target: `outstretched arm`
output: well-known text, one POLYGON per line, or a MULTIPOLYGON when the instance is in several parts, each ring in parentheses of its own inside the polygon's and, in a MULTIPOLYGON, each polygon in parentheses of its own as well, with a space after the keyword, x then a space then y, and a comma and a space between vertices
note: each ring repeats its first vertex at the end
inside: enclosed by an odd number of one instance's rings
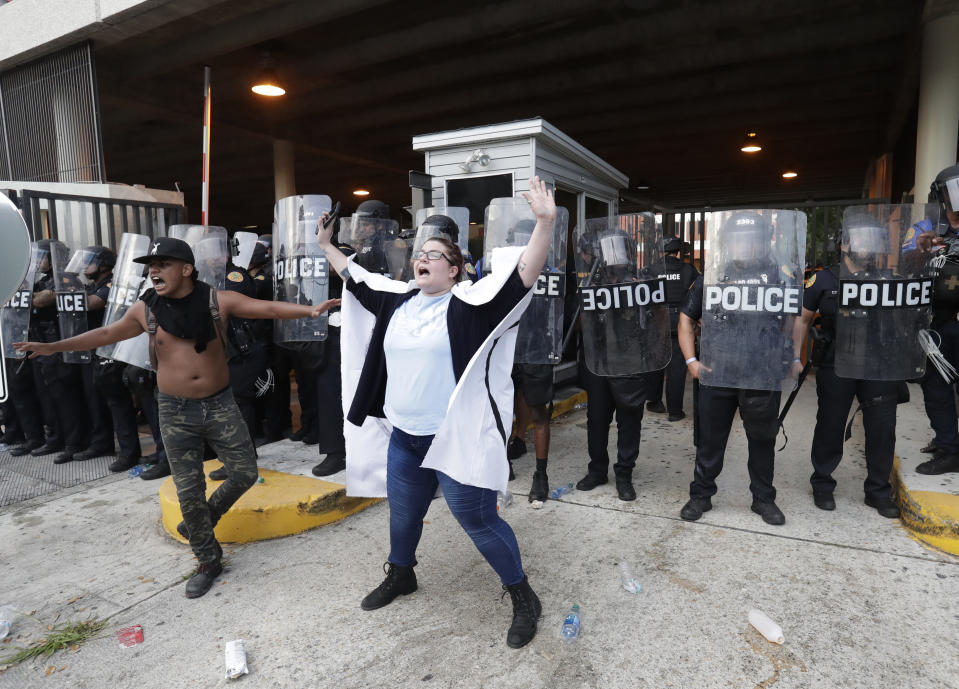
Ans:
POLYGON ((30 359, 40 355, 50 355, 58 352, 91 350, 95 348, 131 338, 144 332, 143 322, 145 322, 144 310, 146 305, 142 302, 137 302, 120 320, 108 326, 95 329, 74 337, 52 343, 32 342, 22 342, 14 343, 13 347, 19 352, 30 352, 30 359))
POLYGON ((544 266, 551 243, 556 215, 556 206, 552 193, 537 175, 530 181, 530 191, 523 194, 537 219, 532 235, 525 250, 521 256, 517 268, 524 286, 528 288, 535 284, 544 266))
POLYGON ((327 300, 318 305, 313 306, 292 304, 283 302, 254 299, 233 291, 217 291, 217 298, 224 315, 253 319, 293 319, 319 316, 330 308, 340 305, 340 299, 327 300))

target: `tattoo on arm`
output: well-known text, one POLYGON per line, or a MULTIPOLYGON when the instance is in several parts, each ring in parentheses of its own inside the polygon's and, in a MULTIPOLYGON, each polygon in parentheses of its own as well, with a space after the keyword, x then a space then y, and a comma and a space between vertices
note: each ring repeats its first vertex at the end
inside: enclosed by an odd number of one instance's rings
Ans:
POLYGON ((527 265, 526 261, 521 259, 519 262, 517 267, 519 272, 523 272, 526 269, 527 265))

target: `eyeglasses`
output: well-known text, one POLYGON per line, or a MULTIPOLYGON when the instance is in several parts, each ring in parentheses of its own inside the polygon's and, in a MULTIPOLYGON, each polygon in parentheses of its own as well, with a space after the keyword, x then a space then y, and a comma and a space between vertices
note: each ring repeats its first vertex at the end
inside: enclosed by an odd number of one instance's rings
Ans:
POLYGON ((421 250, 413 255, 413 260, 420 260, 427 259, 431 261, 442 259, 446 259, 448 262, 453 263, 445 254, 440 251, 435 250, 425 251, 421 250))

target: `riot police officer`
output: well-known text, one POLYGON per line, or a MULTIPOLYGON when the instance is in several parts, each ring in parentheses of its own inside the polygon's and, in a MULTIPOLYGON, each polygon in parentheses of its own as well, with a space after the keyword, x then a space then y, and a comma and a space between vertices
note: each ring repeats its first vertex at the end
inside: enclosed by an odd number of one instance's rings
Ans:
POLYGON ((818 311, 820 324, 814 346, 812 363, 817 366, 816 380, 818 409, 811 450, 813 500, 818 509, 830 511, 837 508, 833 494, 836 484, 831 475, 842 459, 846 420, 854 398, 858 398, 863 414, 867 476, 864 483, 865 503, 884 517, 897 518, 900 511, 892 499, 889 479, 893 464, 896 432, 896 408, 900 383, 886 378, 896 374, 882 364, 888 361, 891 369, 907 358, 909 347, 921 356, 915 330, 892 320, 897 314, 888 307, 882 311, 852 304, 840 304, 840 286, 846 282, 856 285, 893 280, 894 276, 885 266, 891 247, 888 229, 881 224, 874 213, 847 213, 843 224, 842 263, 811 274, 805 282, 802 315, 796 322, 795 359, 800 358, 802 340, 818 311), (842 337, 838 344, 841 357, 836 361, 837 337, 837 316, 842 337))
MULTIPOLYGON (((942 262, 935 285, 932 328, 939 336, 941 352, 954 367, 959 366, 959 258, 959 164, 941 170, 931 186, 930 201, 938 201, 945 217, 936 230, 935 242, 942 262)), ((918 473, 934 475, 959 471, 959 415, 956 404, 954 384, 944 380, 934 367, 929 366, 922 381, 925 409, 935 436, 930 448, 935 451, 934 458, 915 467, 918 473)))
POLYGON ((668 420, 672 422, 684 419, 683 402, 687 370, 678 341, 679 308, 690 287, 700 273, 692 264, 680 260, 680 253, 683 247, 682 241, 678 237, 672 236, 664 240, 665 262, 665 272, 660 276, 666 283, 666 301, 669 307, 672 351, 670 362, 665 369, 651 374, 652 398, 647 404, 647 410, 656 413, 668 412, 668 420), (665 382, 666 405, 662 400, 665 382))
POLYGON ((777 241, 773 244, 773 225, 769 214, 759 211, 739 211, 727 216, 716 212, 707 222, 720 218, 719 228, 707 228, 715 245, 704 275, 697 278, 680 308, 679 341, 690 375, 700 381, 696 420, 697 442, 694 478, 690 485, 690 500, 681 508, 680 517, 693 522, 712 507, 711 497, 717 492, 716 479, 722 470, 728 437, 738 407, 748 441, 748 468, 753 499, 751 509, 770 525, 783 525, 786 518, 775 503, 776 491, 773 485, 775 443, 782 382, 790 371, 792 325, 800 309, 799 255, 804 253, 805 227, 797 231, 795 220, 789 222, 789 212, 778 210, 777 241), (702 321, 701 362, 696 352, 694 326, 702 321))

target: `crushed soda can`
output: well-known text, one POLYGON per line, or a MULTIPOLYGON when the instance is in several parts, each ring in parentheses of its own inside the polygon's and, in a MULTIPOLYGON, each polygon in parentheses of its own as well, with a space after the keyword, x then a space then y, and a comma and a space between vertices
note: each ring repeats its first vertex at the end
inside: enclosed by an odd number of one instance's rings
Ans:
POLYGON ((117 637, 119 643, 121 647, 130 647, 142 643, 144 640, 143 630, 141 625, 135 625, 118 630, 117 637))
POLYGON ((249 674, 246 658, 244 643, 242 639, 227 642, 225 646, 225 651, 226 679, 235 679, 245 674, 249 674))

